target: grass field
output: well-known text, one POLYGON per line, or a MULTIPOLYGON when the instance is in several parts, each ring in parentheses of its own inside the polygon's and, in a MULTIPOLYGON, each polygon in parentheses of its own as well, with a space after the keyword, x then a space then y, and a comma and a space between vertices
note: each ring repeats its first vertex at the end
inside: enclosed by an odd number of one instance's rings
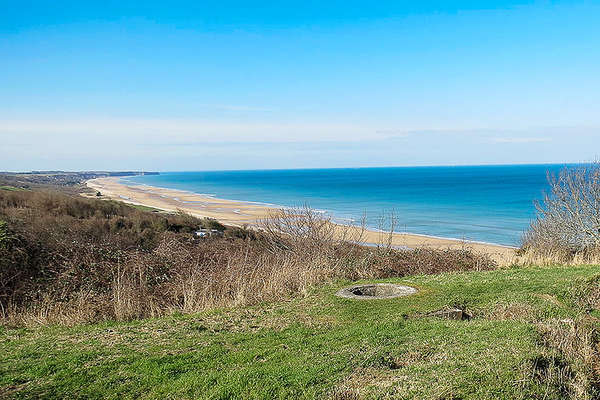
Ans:
MULTIPOLYGON (((454 273, 387 280, 415 286, 420 290, 415 296, 384 300, 360 301, 336 298, 333 293, 349 281, 322 286, 289 301, 137 321, 68 327, 50 326, 35 328, 0 328, 0 398, 180 398, 239 399, 278 398, 302 399, 323 398, 351 399, 360 398, 490 398, 560 398, 577 396, 591 398, 594 390, 584 355, 570 354, 565 346, 553 346, 547 332, 563 334, 566 341, 581 320, 589 321, 596 326, 596 311, 591 311, 582 298, 597 282, 600 266, 519 268, 482 272, 454 273), (429 312, 451 306, 461 306, 474 315, 470 321, 456 321, 424 316, 429 312)), ((593 341, 588 343, 593 352, 598 350, 593 341)))
POLYGON ((130 206, 134 208, 142 211, 155 212, 164 212, 161 210, 156 208, 143 205, 133 204, 129 204, 130 206))

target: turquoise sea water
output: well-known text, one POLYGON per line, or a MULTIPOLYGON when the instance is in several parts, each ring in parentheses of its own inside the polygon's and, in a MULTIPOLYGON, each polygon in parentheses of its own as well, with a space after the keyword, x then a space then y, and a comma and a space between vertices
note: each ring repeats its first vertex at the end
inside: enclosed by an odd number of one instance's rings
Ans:
POLYGON ((159 175, 128 177, 126 181, 211 195, 222 198, 249 201, 284 206, 309 206, 329 213, 340 222, 359 221, 364 213, 369 228, 381 228, 381 217, 393 212, 397 220, 396 231, 511 245, 518 245, 523 232, 535 216, 534 200, 541 198, 543 191, 548 189, 546 171, 557 172, 565 165, 505 165, 499 166, 413 167, 337 169, 220 171, 200 172, 164 172, 159 175))

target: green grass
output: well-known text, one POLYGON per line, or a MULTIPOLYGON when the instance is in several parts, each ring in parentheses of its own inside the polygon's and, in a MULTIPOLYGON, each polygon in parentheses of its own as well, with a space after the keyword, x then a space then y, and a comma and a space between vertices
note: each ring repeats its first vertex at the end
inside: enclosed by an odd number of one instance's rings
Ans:
POLYGON ((155 212, 163 212, 165 211, 156 208, 143 205, 133 204, 130 203, 126 204, 134 208, 142 211, 155 212))
POLYGON ((0 185, 0 190, 13 191, 23 191, 27 189, 12 186, 0 185))
POLYGON ((416 296, 387 300, 358 301, 336 298, 332 293, 349 282, 339 282, 314 289, 304 297, 278 303, 123 323, 106 323, 76 327, 0 328, 0 398, 118 398, 301 399, 328 398, 337 393, 341 399, 345 389, 358 391, 363 398, 469 398, 474 399, 561 398, 560 389, 534 377, 533 366, 549 354, 534 323, 554 319, 575 318, 581 313, 573 297, 576 288, 600 273, 600 266, 529 268, 416 277, 388 280, 413 285, 421 290, 416 296), (453 304, 465 307, 475 316, 469 321, 452 321, 423 316, 428 313, 453 304))

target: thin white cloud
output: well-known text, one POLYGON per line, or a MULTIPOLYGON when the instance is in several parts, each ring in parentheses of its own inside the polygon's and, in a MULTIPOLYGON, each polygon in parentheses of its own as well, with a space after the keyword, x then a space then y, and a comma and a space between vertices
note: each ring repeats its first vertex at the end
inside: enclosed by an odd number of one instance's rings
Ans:
POLYGON ((397 136, 404 137, 409 136, 410 134, 404 130, 396 129, 381 129, 374 131, 378 134, 389 135, 391 135, 395 137, 399 137, 397 136))
POLYGON ((180 119, 110 118, 93 117, 74 119, 33 116, 29 119, 0 118, 0 170, 63 169, 131 169, 182 170, 207 169, 287 168, 343 166, 438 165, 564 162, 577 162, 598 158, 596 146, 600 131, 599 127, 542 127, 527 129, 425 129, 379 128, 393 125, 381 121, 357 123, 346 121, 325 122, 319 121, 260 121, 180 119), (531 145, 490 145, 490 143, 530 143, 552 141, 543 152, 531 152, 531 145))
POLYGON ((492 142, 497 143, 521 144, 526 143, 536 143, 549 142, 553 139, 545 137, 544 138, 536 137, 524 137, 520 138, 516 137, 512 137, 510 138, 492 138, 492 142))
POLYGON ((204 108, 231 111, 257 112, 270 112, 277 111, 273 108, 263 107, 248 106, 244 105, 228 105, 203 105, 204 108))
POLYGON ((168 141, 175 144, 192 140, 210 142, 234 141, 245 142, 262 142, 319 141, 342 140, 352 141, 368 139, 373 132, 371 127, 345 123, 309 122, 279 122, 273 123, 251 122, 232 122, 178 119, 119 119, 53 120, 29 119, 31 120, 8 120, 0 121, 0 135, 9 138, 19 135, 22 142, 25 134, 31 141, 36 137, 51 135, 56 141, 60 138, 81 140, 82 136, 101 137, 107 140, 113 139, 123 142, 139 142, 168 141))

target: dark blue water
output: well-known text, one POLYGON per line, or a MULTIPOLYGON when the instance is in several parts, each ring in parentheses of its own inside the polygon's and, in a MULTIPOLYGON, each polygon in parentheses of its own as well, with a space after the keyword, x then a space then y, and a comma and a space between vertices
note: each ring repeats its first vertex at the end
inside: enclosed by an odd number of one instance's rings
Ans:
POLYGON ((212 195, 222 198, 266 203, 284 206, 301 206, 306 204, 313 208, 325 210, 341 221, 359 221, 365 213, 368 227, 379 228, 381 216, 393 212, 397 220, 396 230, 414 233, 511 245, 518 245, 523 232, 535 216, 534 200, 541 198, 543 191, 548 189, 546 171, 557 172, 565 165, 506 165, 498 166, 415 167, 336 169, 224 171, 196 172, 172 172, 128 178, 127 181, 212 195))

